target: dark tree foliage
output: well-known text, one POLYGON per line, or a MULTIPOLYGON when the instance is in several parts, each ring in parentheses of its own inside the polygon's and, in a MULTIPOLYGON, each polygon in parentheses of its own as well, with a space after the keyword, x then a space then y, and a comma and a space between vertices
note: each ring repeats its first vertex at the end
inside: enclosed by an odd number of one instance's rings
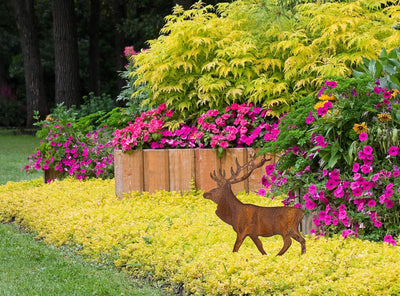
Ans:
MULTIPOLYGON (((157 38, 164 23, 164 18, 171 13, 175 3, 188 8, 196 1, 190 0, 161 0, 145 1, 123 0, 104 1, 100 0, 78 0, 74 1, 52 0, 38 0, 26 1, 9 0, 0 2, 0 88, 4 88, 5 95, 0 93, 0 126, 9 125, 20 125, 26 121, 25 115, 21 120, 9 120, 17 118, 17 114, 26 114, 25 109, 39 110, 42 115, 47 115, 47 110, 40 108, 44 106, 54 107, 56 103, 63 102, 68 106, 74 104, 80 105, 82 95, 92 92, 99 95, 103 93, 110 94, 112 98, 116 98, 124 84, 120 79, 119 74, 124 68, 127 61, 124 55, 124 46, 134 46, 136 51, 148 47, 147 41, 157 38), (24 43, 19 36, 15 19, 11 12, 11 2, 30 3, 33 8, 32 12, 36 17, 36 32, 39 42, 41 67, 34 67, 43 73, 45 83, 44 87, 46 95, 40 97, 45 101, 37 106, 28 107, 33 104, 25 84, 24 65, 23 52, 19 42, 24 43), (2 120, 7 116, 8 120, 2 120), (6 107, 13 105, 13 108, 6 107)), ((225 1, 211 0, 203 0, 208 4, 214 4, 225 1)))

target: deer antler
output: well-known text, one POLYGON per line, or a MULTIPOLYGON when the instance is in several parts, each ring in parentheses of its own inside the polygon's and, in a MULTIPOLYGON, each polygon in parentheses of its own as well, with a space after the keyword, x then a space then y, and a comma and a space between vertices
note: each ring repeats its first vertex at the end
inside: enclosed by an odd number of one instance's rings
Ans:
POLYGON ((225 175, 226 177, 226 173, 225 170, 223 170, 219 169, 219 175, 218 177, 215 171, 215 170, 211 173, 210 174, 211 179, 215 181, 219 187, 220 186, 222 185, 226 182, 225 175))
POLYGON ((254 170, 262 166, 263 166, 263 164, 272 159, 266 159, 264 155, 260 161, 261 162, 255 163, 254 162, 257 157, 254 153, 251 156, 251 160, 245 164, 241 166, 240 165, 237 158, 236 159, 236 165, 237 167, 235 172, 232 166, 231 169, 231 177, 227 179, 225 178, 226 174, 225 170, 223 170, 219 169, 219 173, 218 177, 215 170, 211 173, 210 174, 211 179, 215 181, 219 187, 225 183, 235 184, 245 180, 249 177, 254 170), (238 178, 237 178, 239 174, 244 168, 248 168, 248 171, 242 177, 238 178))
POLYGON ((256 158, 257 158, 256 154, 253 154, 250 161, 245 164, 241 166, 240 166, 238 161, 236 158, 236 162, 237 168, 235 172, 231 166, 231 177, 226 181, 232 184, 238 183, 247 179, 252 173, 252 172, 258 168, 262 167, 267 161, 271 160, 271 157, 270 159, 266 159, 264 154, 261 160, 257 163, 255 163, 256 158), (248 170, 242 177, 238 178, 239 173, 247 166, 248 170))

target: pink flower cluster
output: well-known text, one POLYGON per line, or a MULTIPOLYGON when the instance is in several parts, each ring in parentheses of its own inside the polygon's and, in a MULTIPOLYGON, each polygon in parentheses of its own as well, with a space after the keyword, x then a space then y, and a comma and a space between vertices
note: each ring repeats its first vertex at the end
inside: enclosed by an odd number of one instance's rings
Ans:
POLYGON ((119 130, 115 130, 112 143, 114 147, 127 151, 135 149, 139 149, 148 148, 152 149, 169 148, 203 148, 207 147, 216 148, 240 147, 249 146, 255 147, 262 145, 264 141, 275 141, 279 132, 278 123, 266 123, 267 117, 266 112, 257 107, 253 107, 252 104, 234 104, 226 108, 224 113, 221 113, 217 110, 210 110, 200 116, 197 121, 198 126, 189 126, 182 123, 176 130, 169 130, 165 128, 165 124, 174 113, 172 110, 167 110, 164 103, 156 109, 144 112, 125 128, 119 130))
POLYGON ((135 55, 138 53, 136 52, 135 51, 133 46, 127 46, 126 48, 125 46, 124 53, 125 57, 129 58, 130 57, 133 55, 135 55))
MULTIPOLYGON (((304 202, 304 209, 313 210, 317 208, 317 203, 325 205, 325 209, 319 212, 314 216, 313 221, 314 225, 324 233, 324 226, 335 225, 342 224, 345 228, 342 234, 344 238, 350 235, 357 235, 358 230, 364 225, 358 225, 348 214, 346 210, 346 204, 354 204, 357 211, 364 216, 368 216, 372 224, 379 229, 382 225, 382 218, 379 213, 384 208, 389 210, 393 208, 395 201, 400 204, 400 198, 395 196, 395 191, 400 195, 400 185, 394 190, 394 184, 399 184, 398 179, 400 175, 399 169, 395 165, 392 171, 380 170, 374 173, 373 166, 373 150, 370 146, 365 146, 358 154, 360 160, 353 165, 353 174, 350 179, 340 175, 338 168, 331 171, 323 170, 320 180, 326 180, 325 186, 318 189, 315 184, 309 185, 308 192, 302 195, 304 202), (336 202, 332 202, 325 196, 333 196, 337 199, 342 201, 339 206, 335 206, 336 202)), ((274 165, 270 165, 266 167, 266 173, 263 178, 262 183, 267 188, 274 186, 278 187, 283 185, 287 181, 280 172, 274 171, 274 165)), ((283 203, 288 204, 297 197, 289 190, 288 198, 283 203)), ((297 203, 295 207, 302 208, 303 204, 297 203)), ((390 244, 396 244, 396 240, 391 239, 390 244)))
POLYGON ((80 180, 90 177, 110 177, 110 166, 112 167, 114 159, 111 144, 105 132, 107 125, 101 128, 85 135, 76 135, 69 130, 71 123, 64 126, 56 124, 50 130, 46 139, 41 141, 41 145, 36 152, 28 157, 29 165, 23 167, 27 172, 33 170, 47 170, 53 168, 60 173, 73 176, 80 180))
POLYGON ((141 113, 140 116, 136 117, 133 123, 122 129, 116 129, 113 134, 112 145, 124 151, 147 148, 153 149, 170 148, 192 148, 196 146, 196 142, 202 137, 202 133, 195 127, 190 127, 186 125, 182 125, 177 129, 171 131, 165 128, 166 120, 172 116, 174 112, 166 109, 166 104, 162 104, 156 109, 152 109, 146 112, 141 113))
MULTIPOLYGON (((400 147, 395 145, 389 146, 382 150, 380 144, 370 140, 374 135, 373 124, 379 125, 389 135, 394 125, 387 126, 375 116, 359 134, 347 141, 352 144, 350 152, 345 149, 335 151, 346 156, 351 154, 351 165, 347 167, 332 166, 329 170, 321 168, 323 161, 327 162, 331 159, 322 157, 331 155, 331 147, 339 141, 340 134, 328 135, 323 127, 315 125, 314 121, 321 125, 328 124, 323 116, 334 106, 328 100, 322 107, 318 108, 315 116, 312 111, 305 113, 305 122, 308 135, 307 142, 300 147, 295 146, 288 148, 282 155, 286 160, 297 159, 294 163, 300 167, 292 167, 283 171, 277 171, 278 164, 268 165, 265 170, 265 174, 262 179, 262 184, 273 194, 281 194, 289 189, 287 198, 283 201, 284 205, 294 204, 294 207, 307 209, 312 215, 315 228, 311 233, 325 235, 329 229, 342 229, 342 237, 365 235, 369 232, 379 234, 383 241, 392 245, 396 245, 397 241, 391 234, 399 235, 398 218, 400 207, 400 170, 398 166, 400 162, 400 147), (306 187, 295 193, 290 189, 293 183, 304 183, 306 187), (383 238, 384 233, 388 234, 383 238)), ((376 96, 374 102, 382 105, 388 111, 399 107, 396 101, 389 101, 393 96, 393 92, 376 87, 371 94, 383 96, 383 100, 376 96)), ((328 81, 321 91, 319 97, 327 90, 331 91, 337 84, 333 81, 328 81)), ((350 91, 344 95, 337 97, 335 103, 352 95, 351 99, 356 100, 357 93, 350 91)), ((339 115, 340 109, 335 105, 335 110, 339 115)), ((267 193, 260 190, 263 196, 267 193)), ((350 130, 348 134, 356 132, 350 130)), ((347 125, 353 127, 353 123, 347 125)))
POLYGON ((258 107, 254 107, 251 103, 245 103, 241 104, 236 104, 226 107, 225 112, 221 113, 217 110, 210 110, 200 116, 198 120, 199 130, 203 132, 206 136, 205 141, 205 146, 209 145, 213 148, 244 147, 258 147, 262 146, 264 141, 275 141, 280 131, 278 128, 279 122, 271 123, 267 123, 267 112, 258 107), (208 136, 210 139, 208 144, 208 136))

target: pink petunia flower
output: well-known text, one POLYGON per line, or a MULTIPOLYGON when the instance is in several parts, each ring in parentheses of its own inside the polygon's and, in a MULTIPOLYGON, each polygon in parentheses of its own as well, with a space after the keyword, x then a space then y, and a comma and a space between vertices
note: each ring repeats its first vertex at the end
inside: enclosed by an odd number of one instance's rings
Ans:
POLYGON ((360 133, 359 136, 359 140, 362 141, 366 141, 368 138, 368 134, 364 132, 362 133, 360 133))
POLYGON ((359 163, 354 163, 353 165, 353 169, 351 170, 355 173, 358 172, 360 167, 359 163))
POLYGON ((367 155, 371 155, 373 151, 373 148, 372 147, 367 145, 367 147, 366 145, 363 149, 363 152, 367 155))
POLYGON ((263 196, 267 195, 266 194, 266 190, 262 188, 258 190, 258 195, 263 196))
POLYGON ((388 154, 392 156, 396 156, 398 153, 398 147, 394 146, 391 146, 388 151, 388 154))

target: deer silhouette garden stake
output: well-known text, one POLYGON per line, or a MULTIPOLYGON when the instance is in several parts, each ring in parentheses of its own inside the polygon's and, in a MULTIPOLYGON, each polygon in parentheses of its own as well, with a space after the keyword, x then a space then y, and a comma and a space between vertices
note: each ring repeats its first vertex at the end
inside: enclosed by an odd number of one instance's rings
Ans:
POLYGON ((240 167, 237 158, 236 161, 237 168, 235 172, 231 167, 231 178, 225 178, 225 171, 219 170, 218 177, 215 171, 210 174, 212 179, 217 183, 218 187, 208 192, 204 193, 203 197, 211 200, 217 204, 216 215, 223 221, 232 226, 237 235, 236 241, 234 245, 233 252, 237 252, 246 237, 249 236, 263 255, 267 254, 266 253, 258 236, 264 237, 268 237, 281 234, 284 244, 277 256, 283 255, 292 244, 291 237, 301 244, 301 255, 306 252, 305 240, 300 234, 298 230, 298 226, 304 215, 304 211, 300 209, 292 207, 263 207, 251 204, 244 204, 235 196, 230 185, 246 180, 254 170, 260 167, 268 160, 263 157, 259 163, 255 163, 255 157, 253 156, 250 161, 240 167), (246 167, 248 171, 243 173, 242 177, 239 177, 240 172, 244 170, 246 167))

